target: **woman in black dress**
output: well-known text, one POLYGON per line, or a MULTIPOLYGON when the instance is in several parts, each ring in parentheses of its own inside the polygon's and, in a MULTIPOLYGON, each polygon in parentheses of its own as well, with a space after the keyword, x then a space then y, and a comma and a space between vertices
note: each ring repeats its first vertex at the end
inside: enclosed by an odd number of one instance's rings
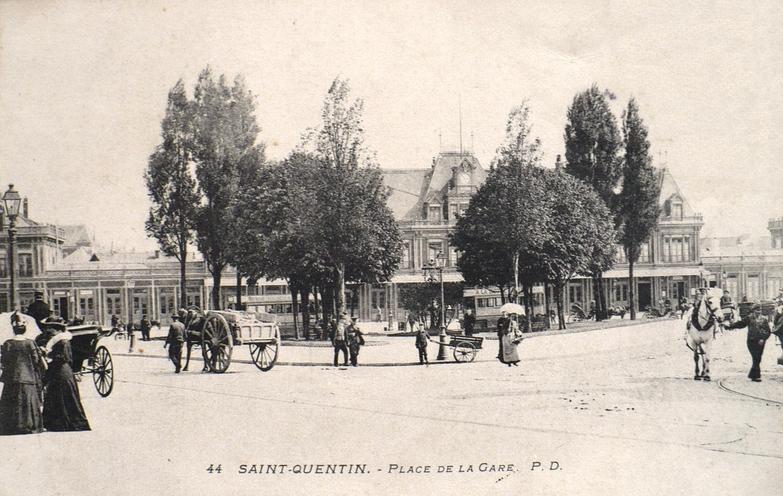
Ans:
POLYGON ((48 355, 51 359, 46 376, 46 390, 43 409, 43 426, 50 431, 73 431, 90 430, 80 399, 80 395, 71 366, 73 359, 70 342, 71 334, 60 330, 50 341, 47 346, 51 350, 48 355))
POLYGON ((33 341, 23 336, 26 331, 26 324, 15 312, 11 317, 11 321, 14 337, 4 342, 0 351, 0 362, 2 366, 2 374, 0 380, 3 384, 2 394, 0 398, 0 435, 26 434, 42 432, 41 403, 41 357, 37 348, 33 341))

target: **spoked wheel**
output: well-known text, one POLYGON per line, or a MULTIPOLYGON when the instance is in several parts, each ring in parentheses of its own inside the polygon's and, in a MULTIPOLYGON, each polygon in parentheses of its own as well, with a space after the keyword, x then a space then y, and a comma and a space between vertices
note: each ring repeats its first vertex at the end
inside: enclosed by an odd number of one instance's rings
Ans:
POLYGON ((103 397, 107 397, 112 392, 114 380, 113 369, 113 362, 110 352, 103 346, 99 346, 96 350, 93 360, 93 379, 97 392, 103 397))
POLYGON ((457 362, 466 363, 471 362, 474 360, 476 353, 475 347, 472 343, 463 341, 458 343, 455 347, 453 353, 454 358, 457 362))
POLYGON ((223 373, 228 369, 231 359, 233 344, 233 340, 230 328, 224 317, 218 314, 214 314, 209 316, 204 324, 201 337, 201 341, 202 353, 205 363, 211 372, 218 373, 223 373))
POLYGON ((275 331, 274 342, 262 344, 250 344, 249 347, 252 360, 256 367, 263 371, 268 371, 272 369, 276 362, 278 355, 280 343, 280 333, 279 328, 275 327, 275 331))

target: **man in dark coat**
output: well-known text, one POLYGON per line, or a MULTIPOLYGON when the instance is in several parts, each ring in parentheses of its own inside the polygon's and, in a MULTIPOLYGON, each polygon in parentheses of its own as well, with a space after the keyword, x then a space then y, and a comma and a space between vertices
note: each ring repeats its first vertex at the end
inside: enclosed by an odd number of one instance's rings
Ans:
POLYGON ((770 335, 771 327, 769 319, 763 315, 761 305, 755 303, 752 307, 752 313, 741 320, 725 327, 727 329, 748 328, 747 339, 747 347, 750 353, 752 360, 752 366, 749 372, 748 377, 755 382, 760 382, 761 378, 760 365, 765 344, 770 335))
POLYGON ((473 334, 476 320, 475 315, 473 315, 472 309, 468 308, 466 310, 463 322, 464 330, 466 336, 472 336, 473 334))
POLYGON ((42 322, 50 316, 50 308, 48 304, 43 301, 43 291, 37 289, 34 294, 34 302, 29 305, 26 314, 31 316, 36 319, 37 322, 42 322))
POLYGON ((339 353, 342 351, 344 358, 344 365, 348 366, 349 357, 348 359, 347 334, 347 314, 344 312, 334 326, 331 338, 334 349, 334 366, 337 367, 339 362, 339 353))
POLYGON ((181 367, 181 353, 185 335, 185 326, 180 320, 180 315, 173 315, 172 317, 173 321, 169 328, 169 332, 164 347, 169 346, 169 357, 175 366, 175 373, 180 373, 181 367))
POLYGON ((143 314, 140 324, 140 329, 142 337, 142 341, 150 341, 150 335, 151 323, 147 316, 143 314))

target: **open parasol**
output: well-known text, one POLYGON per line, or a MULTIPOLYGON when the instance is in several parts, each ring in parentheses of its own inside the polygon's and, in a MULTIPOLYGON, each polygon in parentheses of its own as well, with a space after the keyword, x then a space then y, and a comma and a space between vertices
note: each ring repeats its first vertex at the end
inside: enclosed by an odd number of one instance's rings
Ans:
POLYGON ((509 314, 525 315, 524 307, 518 304, 514 303, 505 303, 498 309, 502 312, 505 312, 509 314))

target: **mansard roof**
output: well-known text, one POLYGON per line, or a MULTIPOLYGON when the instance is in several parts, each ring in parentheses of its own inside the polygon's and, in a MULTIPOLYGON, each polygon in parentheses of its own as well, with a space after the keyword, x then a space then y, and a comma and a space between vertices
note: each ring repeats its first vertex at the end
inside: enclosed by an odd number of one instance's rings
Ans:
MULTIPOLYGON (((673 176, 665 166, 659 171, 659 179, 661 188, 660 195, 660 203, 663 207, 669 202, 681 202, 683 207, 683 217, 691 217, 697 214, 683 194, 676 181, 673 176)), ((665 210, 662 216, 665 216, 665 210)))
POLYGON ((442 152, 434 158, 431 167, 427 169, 383 169, 384 182, 391 190, 388 204, 397 220, 416 220, 422 217, 423 208, 425 203, 442 204, 452 185, 451 181, 455 172, 463 171, 469 179, 471 186, 478 187, 486 180, 487 171, 483 169, 477 158, 469 152, 442 152))

